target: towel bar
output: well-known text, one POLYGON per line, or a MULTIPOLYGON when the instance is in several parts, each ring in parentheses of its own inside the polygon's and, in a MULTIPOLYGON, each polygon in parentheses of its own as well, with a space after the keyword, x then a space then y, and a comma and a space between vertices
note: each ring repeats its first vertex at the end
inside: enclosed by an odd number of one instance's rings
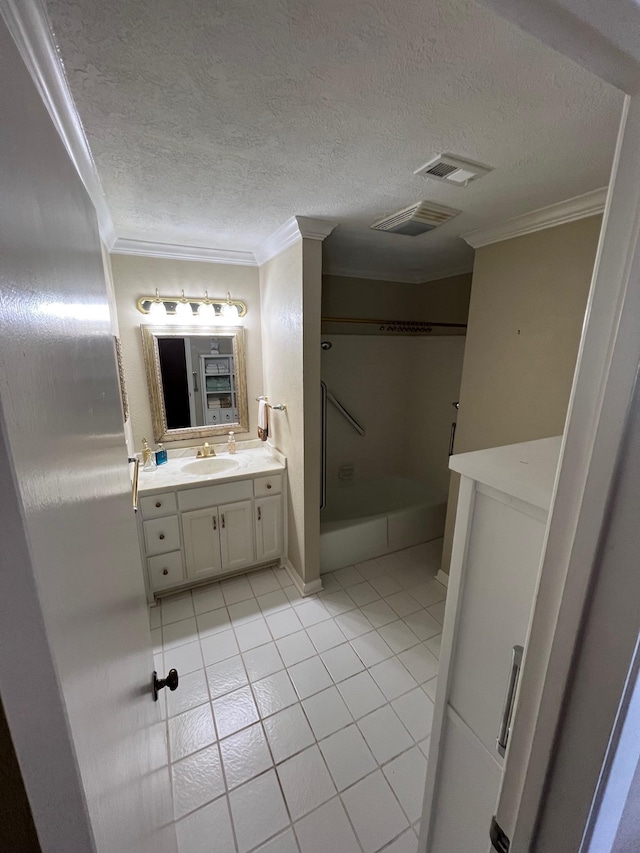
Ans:
POLYGON ((262 401, 266 402, 268 406, 271 410, 282 411, 286 412, 287 408, 286 404, 269 404, 267 396, 259 396, 255 401, 262 401))

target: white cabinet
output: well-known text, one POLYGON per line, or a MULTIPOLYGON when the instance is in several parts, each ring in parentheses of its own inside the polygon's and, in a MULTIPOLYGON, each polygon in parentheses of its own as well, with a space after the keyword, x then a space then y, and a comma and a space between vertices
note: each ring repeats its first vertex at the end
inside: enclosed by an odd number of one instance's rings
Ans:
POLYGON ((148 597, 151 602, 155 592, 184 588, 190 584, 275 562, 284 556, 285 494, 286 472, 273 475, 231 480, 225 483, 183 487, 176 490, 142 496, 140 501, 139 528, 141 547, 145 565, 148 597))
MULTIPOLYGON (((518 676, 513 664, 513 648, 524 647, 535 593, 560 443, 555 438, 453 456, 449 466, 462 475, 457 514, 428 766, 425 823, 422 829, 429 853, 485 853, 490 849, 489 832, 503 774, 504 750, 498 748, 497 738, 503 722, 510 718, 505 713, 505 698, 512 674, 518 676)), ((517 713, 517 695, 515 691, 510 714, 517 713)))
POLYGON ((255 522, 257 559, 260 563, 282 556, 283 540, 283 503, 281 494, 268 497, 255 499, 255 522))

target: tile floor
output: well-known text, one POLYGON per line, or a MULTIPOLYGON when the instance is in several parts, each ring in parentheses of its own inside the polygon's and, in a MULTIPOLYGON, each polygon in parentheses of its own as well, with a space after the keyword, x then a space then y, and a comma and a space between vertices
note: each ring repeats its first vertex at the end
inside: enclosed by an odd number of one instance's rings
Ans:
POLYGON ((150 612, 157 670, 164 673, 174 666, 180 673, 180 689, 160 696, 166 719, 180 853, 416 853, 446 589, 434 579, 440 563, 441 539, 324 575, 325 590, 317 596, 301 599, 284 570, 267 570, 238 577, 163 600, 150 612))

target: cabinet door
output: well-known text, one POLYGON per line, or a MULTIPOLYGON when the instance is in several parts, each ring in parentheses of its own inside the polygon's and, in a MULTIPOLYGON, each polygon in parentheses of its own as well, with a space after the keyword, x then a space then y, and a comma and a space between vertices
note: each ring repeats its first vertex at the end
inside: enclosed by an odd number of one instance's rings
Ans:
POLYGON ((187 578, 196 578, 222 572, 220 540, 220 523, 218 509, 214 507, 183 513, 182 520, 187 578))
POLYGON ((225 505, 218 508, 220 522, 219 526, 222 558, 222 568, 227 571, 243 568, 254 563, 254 540, 252 510, 252 500, 225 505))
POLYGON ((283 533, 283 519, 282 498, 281 494, 255 500, 255 520, 256 542, 257 562, 263 562, 276 559, 282 555, 283 533))

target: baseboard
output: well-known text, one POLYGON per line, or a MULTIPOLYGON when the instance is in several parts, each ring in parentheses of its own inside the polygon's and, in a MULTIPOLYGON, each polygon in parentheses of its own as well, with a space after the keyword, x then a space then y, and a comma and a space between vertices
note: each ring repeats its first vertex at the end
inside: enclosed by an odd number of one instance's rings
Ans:
POLYGON ((322 580, 319 578, 309 583, 305 583, 288 559, 284 558, 282 561, 283 566, 291 578, 299 593, 304 597, 320 592, 323 588, 322 580))
POLYGON ((440 569, 437 574, 435 579, 441 583, 446 587, 448 587, 449 575, 440 569))

